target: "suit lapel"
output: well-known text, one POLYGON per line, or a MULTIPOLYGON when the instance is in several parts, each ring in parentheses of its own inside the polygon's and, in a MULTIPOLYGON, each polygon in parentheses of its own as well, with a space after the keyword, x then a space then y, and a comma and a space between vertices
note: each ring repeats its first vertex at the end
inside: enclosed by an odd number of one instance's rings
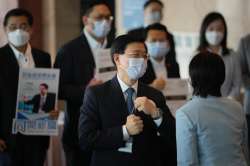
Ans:
POLYGON ((40 62, 38 58, 40 57, 36 56, 36 54, 32 48, 32 51, 31 51, 34 63, 34 67, 39 67, 39 62, 40 62))
POLYGON ((83 32, 80 38, 82 44, 85 48, 84 49, 84 54, 82 54, 86 57, 83 58, 86 58, 90 60, 90 62, 92 62, 95 68, 95 66, 96 66, 93 53, 91 49, 87 39, 85 35, 84 34, 83 32), (86 56, 87 54, 89 56, 86 56))
POLYGON ((127 117, 129 115, 127 107, 124 96, 119 83, 117 79, 117 76, 115 76, 111 81, 112 85, 111 87, 113 92, 112 94, 114 99, 116 100, 114 101, 117 108, 119 108, 123 117, 127 117))
POLYGON ((5 49, 6 53, 5 55, 8 55, 6 56, 8 59, 8 63, 12 68, 14 70, 11 70, 15 73, 18 73, 19 71, 19 65, 14 53, 9 45, 6 45, 6 51, 5 49))

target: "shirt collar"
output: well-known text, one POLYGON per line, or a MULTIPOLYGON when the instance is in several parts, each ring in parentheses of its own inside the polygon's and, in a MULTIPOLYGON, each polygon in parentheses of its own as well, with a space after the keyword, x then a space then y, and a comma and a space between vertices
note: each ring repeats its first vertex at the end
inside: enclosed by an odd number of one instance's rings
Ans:
POLYGON ((165 66, 165 57, 163 57, 162 61, 159 62, 157 61, 152 57, 150 57, 151 62, 155 65, 160 66, 158 65, 166 67, 165 66))
POLYGON ((9 44, 9 45, 14 53, 16 58, 19 59, 21 55, 23 56, 27 55, 26 56, 32 55, 31 51, 31 47, 29 43, 28 42, 27 47, 25 53, 26 54, 24 54, 18 50, 11 44, 9 44))
MULTIPOLYGON (((223 52, 222 46, 221 48, 220 46, 218 53, 215 54, 217 54, 221 56, 222 56, 223 52)), ((212 53, 214 52, 209 48, 207 48, 208 51, 212 53)))
MULTIPOLYGON (((123 93, 125 93, 128 88, 130 88, 126 83, 119 78, 118 74, 117 73, 117 78, 123 93)), ((132 87, 134 89, 136 94, 137 94, 138 86, 138 81, 136 81, 136 83, 132 85, 131 89, 132 87)))
POLYGON ((83 31, 83 32, 86 37, 87 40, 91 48, 91 49, 102 48, 106 48, 107 44, 107 39, 106 37, 103 44, 102 44, 95 40, 86 29, 85 27, 83 31))

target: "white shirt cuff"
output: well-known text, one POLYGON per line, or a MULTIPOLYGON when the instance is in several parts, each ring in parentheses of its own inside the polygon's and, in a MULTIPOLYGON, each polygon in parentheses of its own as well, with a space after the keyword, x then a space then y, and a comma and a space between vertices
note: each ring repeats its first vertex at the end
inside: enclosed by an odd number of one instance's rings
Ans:
POLYGON ((124 141, 128 141, 130 137, 127 130, 125 125, 122 126, 123 135, 123 139, 124 141))

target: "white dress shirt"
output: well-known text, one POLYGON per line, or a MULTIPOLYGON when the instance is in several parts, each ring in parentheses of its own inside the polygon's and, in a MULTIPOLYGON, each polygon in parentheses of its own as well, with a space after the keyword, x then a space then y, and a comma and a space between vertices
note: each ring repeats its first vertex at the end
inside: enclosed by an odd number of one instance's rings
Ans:
POLYGON ((38 113, 42 114, 45 113, 43 109, 41 108, 43 107, 45 103, 47 98, 47 94, 43 96, 41 94, 40 97, 40 102, 39 109, 38 113))
POLYGON ((150 61, 152 62, 152 66, 154 70, 155 75, 156 73, 156 78, 161 78, 167 80, 167 69, 165 63, 165 59, 166 58, 162 59, 163 60, 159 62, 154 59, 155 58, 150 57, 150 61))
POLYGON ((13 46, 10 44, 9 44, 12 50, 13 51, 16 58, 21 69, 22 68, 34 68, 35 66, 31 50, 31 48, 30 44, 28 44, 26 49, 25 54, 24 54, 18 50, 13 46))
POLYGON ((83 32, 86 37, 87 40, 93 54, 94 56, 95 54, 95 49, 105 49, 107 45, 107 39, 106 37, 103 43, 98 42, 97 40, 92 37, 86 29, 85 27, 83 31, 83 32))

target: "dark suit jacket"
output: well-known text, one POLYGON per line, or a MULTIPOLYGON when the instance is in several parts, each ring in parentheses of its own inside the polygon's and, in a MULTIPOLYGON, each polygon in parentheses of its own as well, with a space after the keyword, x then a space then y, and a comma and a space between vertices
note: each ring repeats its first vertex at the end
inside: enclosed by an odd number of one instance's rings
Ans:
MULTIPOLYGON (((44 110, 46 114, 47 113, 51 111, 52 109, 53 111, 55 107, 56 95, 53 93, 47 93, 47 96, 44 104, 42 108, 43 112, 44 110)), ((30 100, 26 102, 25 103, 25 104, 32 105, 33 105, 33 109, 32 112, 34 113, 38 113, 40 104, 40 100, 41 96, 42 95, 38 94, 36 95, 30 100)))
POLYGON ((175 121, 166 105, 164 96, 158 91, 146 85, 139 83, 138 88, 137 96, 146 96, 155 102, 157 106, 163 110, 163 121, 159 128, 155 124, 151 117, 141 112, 136 112, 135 114, 141 117, 144 123, 144 129, 142 133, 133 137, 133 141, 132 154, 122 152, 118 152, 118 148, 123 147, 125 143, 123 139, 122 125, 125 125, 128 113, 124 97, 116 76, 113 79, 101 85, 93 87, 87 89, 84 99, 79 120, 79 136, 81 148, 85 150, 93 149, 92 166, 99 166, 103 165, 114 166, 153 166, 165 165, 161 163, 166 161, 168 165, 176 165, 176 154, 175 131, 175 121), (160 157, 164 155, 165 161, 160 157), (161 136, 156 136, 158 131, 161 136), (161 144, 163 140, 165 144, 161 144))
POLYGON ((82 105, 82 101, 84 94, 85 89, 89 82, 94 76, 95 63, 93 55, 87 40, 83 32, 79 37, 71 41, 59 49, 55 62, 54 67, 60 69, 59 98, 63 99, 67 101, 67 110, 65 114, 65 119, 63 135, 63 143, 71 147, 78 147, 79 144, 77 131, 80 106, 82 105))
MULTIPOLYGON (((15 116, 16 106, 17 93, 18 85, 19 70, 19 66, 13 51, 8 44, 0 48, 0 74, 1 86, 3 86, 0 92, 0 138, 7 142, 8 150, 12 150, 12 148, 15 148, 16 140, 16 135, 11 135, 12 127, 12 121, 15 116)), ((32 48, 32 53, 35 65, 35 67, 40 68, 50 68, 51 64, 50 55, 44 52, 37 49, 32 48)), ((18 137, 18 142, 27 141, 34 142, 38 142, 44 147, 48 148, 49 144, 49 137, 45 136, 24 136, 19 139, 18 137)))

